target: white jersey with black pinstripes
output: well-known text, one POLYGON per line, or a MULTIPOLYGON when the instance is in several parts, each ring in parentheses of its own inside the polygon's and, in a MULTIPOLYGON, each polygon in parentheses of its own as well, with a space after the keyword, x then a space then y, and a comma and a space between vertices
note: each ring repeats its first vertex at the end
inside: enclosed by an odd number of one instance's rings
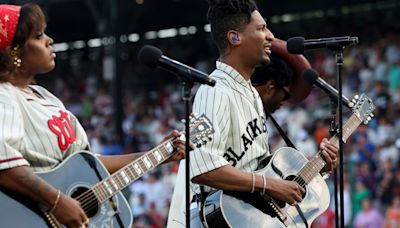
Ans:
MULTIPOLYGON (((193 106, 193 112, 200 114, 204 114, 211 120, 215 133, 213 134, 212 141, 190 153, 190 172, 191 178, 229 164, 246 172, 252 172, 257 168, 259 158, 269 154, 269 150, 267 144, 267 132, 265 124, 266 120, 261 99, 250 81, 246 81, 235 69, 228 65, 217 61, 216 66, 216 70, 209 76, 217 81, 215 87, 202 85, 197 92, 195 98, 193 106)), ((192 190, 196 193, 200 192, 198 185, 192 184, 192 190)))
POLYGON ((61 101, 48 91, 42 87, 38 86, 30 86, 31 90, 25 90, 14 86, 9 83, 0 83, 0 170, 6 169, 19 166, 28 165, 35 171, 41 171, 48 170, 54 167, 72 153, 88 148, 88 142, 87 135, 75 116, 71 112, 67 111, 61 101))

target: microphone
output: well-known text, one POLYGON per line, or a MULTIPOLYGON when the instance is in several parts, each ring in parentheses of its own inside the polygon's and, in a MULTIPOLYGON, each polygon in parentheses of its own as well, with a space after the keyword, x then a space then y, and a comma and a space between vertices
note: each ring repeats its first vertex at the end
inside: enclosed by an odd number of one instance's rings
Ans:
POLYGON ((355 45, 353 44, 358 44, 358 37, 343 36, 341 37, 323 38, 317 39, 313 39, 305 40, 304 37, 293 37, 287 40, 287 49, 290 53, 295 54, 303 54, 304 51, 310 49, 314 49, 327 48, 333 51, 336 50, 341 50, 346 46, 355 45))
MULTIPOLYGON (((310 68, 311 69, 306 69, 303 74, 303 76, 306 82, 310 84, 315 84, 333 99, 334 99, 338 100, 338 91, 325 81, 321 78, 320 78, 318 73, 314 70, 310 68)), ((345 105, 350 109, 355 105, 346 97, 342 94, 342 100, 345 105)))
POLYGON ((153 46, 149 45, 144 45, 140 50, 138 54, 138 58, 139 62, 152 68, 158 66, 179 76, 185 81, 194 82, 198 82, 202 84, 206 84, 210 86, 214 86, 216 82, 212 79, 208 77, 208 75, 198 70, 188 66, 175 60, 169 58, 163 55, 161 50, 153 46))

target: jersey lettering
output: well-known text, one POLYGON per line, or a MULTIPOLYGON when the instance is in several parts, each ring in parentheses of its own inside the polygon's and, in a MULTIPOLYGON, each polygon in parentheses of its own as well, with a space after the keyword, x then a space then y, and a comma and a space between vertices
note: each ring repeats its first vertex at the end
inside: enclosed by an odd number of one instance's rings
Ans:
MULTIPOLYGON (((245 151, 249 150, 248 149, 248 145, 252 145, 252 141, 245 136, 245 134, 244 134, 241 136, 245 151)), ((254 141, 254 138, 253 139, 254 141)))
POLYGON ((255 120, 249 122, 247 128, 250 128, 253 134, 253 138, 255 138, 260 134, 262 133, 261 129, 257 126, 257 118, 253 119, 255 120))
POLYGON ((266 119, 263 117, 261 117, 262 127, 263 125, 263 131, 264 133, 267 132, 267 126, 266 119))
POLYGON ((223 157, 233 166, 235 167, 237 165, 237 161, 227 153, 224 153, 223 157))
POLYGON ((75 142, 76 138, 75 136, 73 127, 71 122, 66 112, 60 111, 60 117, 54 116, 52 116, 52 119, 48 120, 48 126, 51 131, 58 136, 58 145, 61 150, 64 151, 68 148, 68 146, 74 142, 75 142))
MULTIPOLYGON (((239 160, 240 161, 243 158, 249 148, 252 144, 255 139, 264 132, 266 132, 266 127, 262 127, 262 131, 261 129, 258 125, 258 120, 256 117, 255 119, 249 122, 248 123, 246 128, 246 133, 245 133, 241 135, 241 140, 243 144, 244 152, 243 150, 239 156, 230 146, 227 150, 227 152, 225 152, 223 156, 227 161, 231 163, 232 166, 235 166, 239 160), (247 132, 247 134, 249 137, 245 136, 247 132)), ((261 123, 264 124, 265 122, 265 118, 261 119, 261 123)))

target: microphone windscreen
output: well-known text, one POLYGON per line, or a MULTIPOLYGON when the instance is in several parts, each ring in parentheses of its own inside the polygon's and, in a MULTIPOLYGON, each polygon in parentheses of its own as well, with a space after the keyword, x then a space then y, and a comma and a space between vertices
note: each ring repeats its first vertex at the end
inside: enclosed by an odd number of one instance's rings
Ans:
POLYGON ((149 45, 144 45, 140 50, 138 54, 138 58, 139 62, 147 66, 152 67, 156 67, 162 55, 162 51, 159 49, 153 46, 149 45))
POLYGON ((287 40, 287 49, 289 53, 296 54, 303 54, 304 52, 304 41, 305 41, 304 37, 293 37, 287 40))
POLYGON ((311 69, 306 69, 303 74, 304 80, 308 83, 312 85, 316 82, 319 76, 318 72, 310 68, 311 69))

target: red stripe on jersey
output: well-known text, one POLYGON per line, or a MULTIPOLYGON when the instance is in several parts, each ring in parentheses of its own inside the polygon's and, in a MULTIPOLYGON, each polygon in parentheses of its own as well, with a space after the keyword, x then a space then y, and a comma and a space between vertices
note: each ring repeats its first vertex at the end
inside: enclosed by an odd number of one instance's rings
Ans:
POLYGON ((0 163, 3 163, 12 161, 16 160, 25 159, 22 157, 13 157, 15 158, 3 159, 5 160, 0 160, 0 163))

